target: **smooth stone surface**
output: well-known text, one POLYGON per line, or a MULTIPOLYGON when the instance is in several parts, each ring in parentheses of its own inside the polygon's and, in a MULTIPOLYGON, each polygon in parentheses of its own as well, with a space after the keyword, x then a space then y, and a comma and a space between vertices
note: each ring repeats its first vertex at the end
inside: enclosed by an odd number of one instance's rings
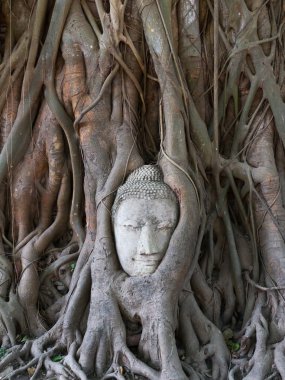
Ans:
POLYGON ((172 233, 176 226, 178 218, 178 207, 177 203, 170 199, 139 199, 131 198, 123 201, 120 205, 114 218, 114 230, 116 247, 119 260, 124 271, 131 276, 142 276, 151 274, 155 272, 163 258, 167 250, 172 233))

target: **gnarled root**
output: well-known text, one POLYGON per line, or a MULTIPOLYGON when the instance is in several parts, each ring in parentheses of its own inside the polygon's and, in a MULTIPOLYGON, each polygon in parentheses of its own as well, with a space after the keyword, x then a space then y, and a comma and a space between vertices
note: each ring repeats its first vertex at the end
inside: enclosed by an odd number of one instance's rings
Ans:
POLYGON ((242 331, 241 348, 237 355, 237 359, 233 359, 233 363, 237 365, 231 371, 231 379, 239 378, 241 373, 245 380, 263 380, 274 375, 278 376, 278 372, 284 379, 284 351, 285 347, 284 338, 284 332, 278 325, 282 326, 282 321, 276 321, 276 312, 269 308, 266 302, 266 294, 263 292, 258 294, 254 310, 251 318, 247 323, 242 331))
POLYGON ((8 346, 16 344, 16 338, 19 333, 25 334, 28 330, 25 317, 24 315, 24 311, 18 300, 17 296, 11 289, 8 302, 0 298, 0 332, 1 346, 8 346))
POLYGON ((99 378, 105 374, 108 367, 112 373, 116 372, 119 366, 126 366, 132 372, 144 376, 147 378, 155 380, 159 379, 158 373, 135 357, 135 355, 128 349, 126 342, 126 332, 125 327, 115 303, 107 305, 104 305, 104 309, 108 307, 108 313, 103 312, 99 305, 96 307, 91 306, 88 321, 87 328, 80 351, 80 357, 79 362, 85 373, 92 374, 94 371, 99 378))
POLYGON ((180 298, 180 334, 185 352, 185 361, 193 366, 195 370, 203 375, 208 375, 209 370, 205 360, 211 359, 211 375, 213 379, 227 379, 230 358, 228 349, 226 345, 221 331, 211 322, 207 319, 200 309, 194 297, 193 293, 183 291, 180 298))

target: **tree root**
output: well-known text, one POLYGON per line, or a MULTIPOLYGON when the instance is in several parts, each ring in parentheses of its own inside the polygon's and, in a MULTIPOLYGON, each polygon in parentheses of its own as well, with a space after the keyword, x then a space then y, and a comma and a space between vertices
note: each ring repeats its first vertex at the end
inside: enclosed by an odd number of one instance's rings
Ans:
POLYGON ((7 351, 7 355, 1 360, 0 366, 0 370, 2 370, 10 364, 11 364, 16 360, 23 357, 26 358, 30 353, 31 348, 32 344, 32 342, 33 341, 27 340, 23 346, 19 345, 16 345, 11 348, 7 351))
POLYGON ((284 332, 281 327, 278 332, 278 325, 283 326, 283 323, 273 323, 276 316, 276 310, 269 307, 268 300, 266 304, 266 294, 262 289, 258 296, 251 318, 240 333, 241 339, 241 345, 240 349, 232 360, 233 366, 229 374, 229 379, 232 380, 242 378, 246 380, 259 380, 280 378, 285 379, 284 355, 285 351, 285 343, 284 332))
POLYGON ((263 318, 261 318, 259 323, 255 325, 256 335, 256 343, 254 353, 252 357, 249 361, 246 368, 248 373, 243 379, 250 380, 263 380, 265 375, 269 374, 271 370, 271 367, 273 359, 273 353, 272 349, 268 349, 266 344, 268 336, 268 326, 266 320, 263 318))
POLYGON ((16 369, 4 377, 4 380, 7 376, 7 379, 11 379, 16 376, 25 371, 29 368, 34 366, 38 363, 42 363, 42 357, 45 358, 48 355, 52 355, 55 351, 55 349, 52 349, 47 352, 48 353, 43 353, 43 356, 39 358, 34 358, 31 360, 26 364, 16 369))
POLYGON ((282 380, 285 379, 285 368, 284 364, 285 348, 285 337, 281 342, 276 344, 275 346, 274 355, 274 362, 278 371, 282 378, 282 380))
POLYGON ((18 330, 25 331, 24 316, 14 292, 0 300, 0 334, 3 346, 15 345, 1 361, 0 369, 9 364, 20 363, 6 378, 16 377, 30 366, 36 367, 32 380, 46 367, 48 377, 87 380, 89 375, 105 379, 144 378, 152 380, 196 380, 211 377, 215 380, 235 379, 258 380, 280 376, 285 379, 284 257, 285 215, 284 118, 285 114, 282 52, 284 12, 280 1, 240 0, 216 1, 214 21, 211 17, 212 2, 140 0, 129 1, 14 0, 10 8, 5 0, 5 26, 0 13, 0 37, 2 41, 2 26, 7 29, 4 56, 0 69, 2 123, 0 127, 0 180, 3 184, 0 197, 0 228, 4 243, 0 243, 1 254, 22 263, 22 275, 13 286, 31 324, 31 332, 41 337, 16 347, 18 330), (153 277, 115 282, 121 273, 115 250, 110 213, 114 194, 129 172, 150 159, 162 165, 165 182, 176 192, 180 205, 179 223, 174 232, 167 252, 153 277), (230 353, 220 329, 240 329, 241 350, 232 354, 232 367, 229 372, 230 353), (65 257, 46 259, 51 249, 60 250, 71 228, 80 248, 65 257), (15 22, 14 10, 24 3, 29 9, 29 27, 15 22), (49 315, 50 331, 43 329, 39 319, 39 310, 49 315), (217 53, 218 29, 227 51, 217 53), (54 352, 67 354, 59 364, 51 359, 54 352), (211 102, 212 70, 214 70, 214 113, 211 102), (237 235, 236 228, 249 237, 245 245, 237 235), (80 256, 72 275, 68 262, 80 256), (61 293, 53 283, 61 279, 65 286, 61 293), (225 221, 221 228, 214 227, 213 219, 225 221), (15 105, 10 85, 17 87, 15 105), (134 335, 128 336, 128 327, 133 324, 134 335), (147 86, 148 79, 156 80, 155 86, 147 86), (213 24, 215 39, 213 50, 211 37, 213 24), (182 290, 186 279, 192 288, 182 290), (201 156, 196 167, 196 148, 201 156), (71 166, 73 183, 67 177, 71 166), (7 89, 11 104, 5 103, 7 89), (201 269, 192 275, 197 263, 201 269), (210 256, 207 251, 207 240, 210 246, 210 256), (224 52, 229 55, 224 63, 224 52))
POLYGON ((215 379, 226 379, 227 377, 229 364, 229 353, 222 334, 218 328, 204 316, 195 299, 192 293, 184 292, 181 297, 180 316, 181 335, 185 351, 186 360, 191 364, 198 374, 205 376, 209 376, 209 369, 207 364, 208 359, 211 359, 211 376, 215 379))

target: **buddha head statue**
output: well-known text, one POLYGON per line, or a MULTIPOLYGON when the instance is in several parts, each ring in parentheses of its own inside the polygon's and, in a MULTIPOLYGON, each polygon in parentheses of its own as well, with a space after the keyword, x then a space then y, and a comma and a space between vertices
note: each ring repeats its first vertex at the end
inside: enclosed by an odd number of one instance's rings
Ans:
POLYGON ((163 175, 159 166, 149 165, 144 165, 131 173, 124 184, 119 187, 112 209, 112 215, 116 249, 120 263, 124 271, 130 276, 142 276, 149 275, 155 272, 163 258, 167 250, 171 236, 177 224, 179 212, 178 203, 175 193, 171 189, 163 180, 163 175))

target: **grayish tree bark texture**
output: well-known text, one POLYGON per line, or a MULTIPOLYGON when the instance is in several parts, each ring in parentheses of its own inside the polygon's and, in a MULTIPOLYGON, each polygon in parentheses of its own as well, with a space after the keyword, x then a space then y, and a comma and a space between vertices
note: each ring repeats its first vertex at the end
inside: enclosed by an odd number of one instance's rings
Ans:
MULTIPOLYGON (((285 63, 284 44, 285 4, 281 0, 2 0, 0 14, 0 339, 0 370, 4 379, 32 377, 51 379, 146 379, 155 380, 244 379, 248 380, 285 379, 285 151, 285 63), (123 271, 115 247, 112 208, 117 191, 133 171, 145 164, 159 166, 165 181, 177 198, 178 215, 174 225, 163 225, 161 229, 173 228, 168 246, 161 262, 153 272, 142 275, 130 275, 123 271)), ((151 215, 163 209, 161 205, 151 215)), ((138 226, 128 225, 134 231, 138 226)))

